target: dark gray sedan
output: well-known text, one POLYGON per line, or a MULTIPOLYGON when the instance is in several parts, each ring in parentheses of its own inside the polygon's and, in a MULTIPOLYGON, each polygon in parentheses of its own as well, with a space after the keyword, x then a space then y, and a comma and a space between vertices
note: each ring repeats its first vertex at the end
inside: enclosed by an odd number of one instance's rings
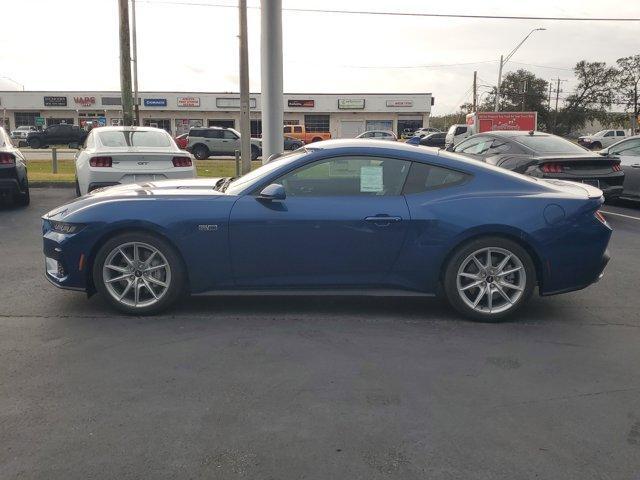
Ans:
POLYGON ((565 180, 589 184, 602 190, 606 198, 613 199, 620 196, 623 190, 624 173, 620 165, 620 159, 610 156, 601 156, 560 137, 548 133, 533 131, 492 131, 471 136, 456 145, 452 150, 468 157, 533 177, 565 180))

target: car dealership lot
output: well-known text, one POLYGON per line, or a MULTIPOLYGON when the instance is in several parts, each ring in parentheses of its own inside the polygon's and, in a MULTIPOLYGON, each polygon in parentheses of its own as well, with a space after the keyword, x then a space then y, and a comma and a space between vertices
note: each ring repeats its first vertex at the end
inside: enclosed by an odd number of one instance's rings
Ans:
POLYGON ((98 296, 88 300, 83 294, 57 290, 44 279, 39 215, 74 197, 71 189, 33 189, 30 208, 0 208, 0 243, 4 248, 0 271, 0 426, 0 478, 471 478, 631 478, 640 470, 640 304, 637 287, 640 268, 640 209, 629 204, 604 207, 614 231, 610 247, 612 259, 601 282, 583 291, 556 297, 534 298, 514 321, 502 324, 477 324, 462 320, 440 301, 417 298, 291 297, 197 297, 185 301, 169 314, 145 318, 116 316, 98 296))

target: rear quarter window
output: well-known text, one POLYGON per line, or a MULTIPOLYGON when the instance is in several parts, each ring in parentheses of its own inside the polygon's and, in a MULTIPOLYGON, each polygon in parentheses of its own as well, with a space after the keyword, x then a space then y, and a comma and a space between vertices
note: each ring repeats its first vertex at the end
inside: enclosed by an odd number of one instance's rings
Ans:
POLYGON ((413 162, 406 180, 402 194, 413 194, 460 185, 468 181, 471 177, 471 175, 461 172, 438 166, 417 162, 413 162))

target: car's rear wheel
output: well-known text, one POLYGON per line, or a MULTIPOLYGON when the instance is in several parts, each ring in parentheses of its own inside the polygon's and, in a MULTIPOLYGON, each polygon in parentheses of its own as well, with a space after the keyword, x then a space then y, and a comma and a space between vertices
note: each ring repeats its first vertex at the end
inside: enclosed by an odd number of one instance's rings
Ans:
POLYGON ((99 250, 93 266, 93 279, 97 290, 115 308, 127 314, 155 314, 168 308, 181 296, 185 287, 185 275, 182 261, 172 246, 161 238, 145 233, 129 233, 119 235, 106 242, 99 250))
POLYGON ((203 160, 207 159, 210 155, 210 153, 207 147, 203 145, 196 145, 193 149, 193 154, 197 160, 203 160))
POLYGON ((536 272, 532 259, 525 249, 513 241, 499 237, 484 237, 465 244, 453 254, 446 268, 444 279, 444 289, 448 300, 453 307, 466 316, 478 321, 493 322, 500 321, 517 311, 530 297, 536 285, 536 272))
POLYGON ((34 149, 38 149, 42 147, 42 143, 39 138, 34 138, 28 141, 29 147, 34 149))
POLYGON ((320 137, 316 137, 312 139, 312 143, 318 142, 323 140, 322 139, 321 137, 320 137))

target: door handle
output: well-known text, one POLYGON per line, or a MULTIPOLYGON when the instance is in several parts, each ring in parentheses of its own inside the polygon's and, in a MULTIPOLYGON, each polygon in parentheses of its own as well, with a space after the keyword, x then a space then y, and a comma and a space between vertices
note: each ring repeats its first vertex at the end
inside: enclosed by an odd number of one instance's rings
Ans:
POLYGON ((396 223, 401 221, 402 217, 397 216, 379 215, 374 216, 367 216, 364 220, 368 222, 371 222, 378 226, 388 226, 392 223, 396 223))

